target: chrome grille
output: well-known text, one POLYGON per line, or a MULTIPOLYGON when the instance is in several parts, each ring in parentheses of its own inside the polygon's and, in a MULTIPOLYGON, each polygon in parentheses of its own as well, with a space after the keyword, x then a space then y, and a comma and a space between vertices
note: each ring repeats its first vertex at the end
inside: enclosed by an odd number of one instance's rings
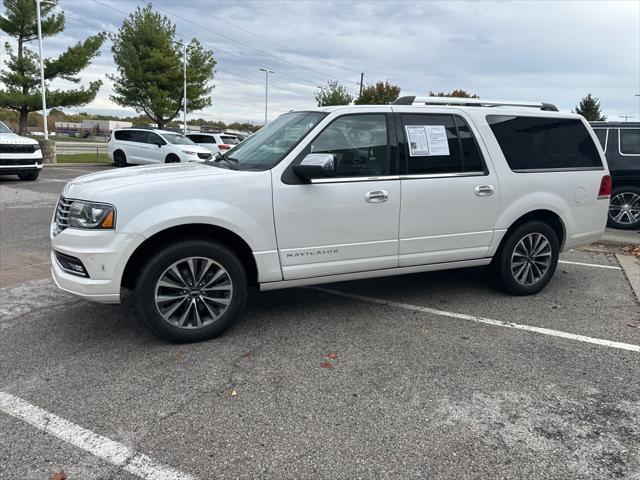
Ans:
POLYGON ((69 226, 68 220, 69 212, 72 201, 68 200, 61 196, 59 199, 56 209, 55 218, 55 222, 57 231, 59 232, 65 229, 69 226))

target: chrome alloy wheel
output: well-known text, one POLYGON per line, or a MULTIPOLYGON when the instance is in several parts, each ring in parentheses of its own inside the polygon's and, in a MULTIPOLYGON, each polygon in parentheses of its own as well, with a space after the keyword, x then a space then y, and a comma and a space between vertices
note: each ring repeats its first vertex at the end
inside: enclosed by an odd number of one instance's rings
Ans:
POLYGON ((640 221, 640 195, 632 192, 621 192, 612 197, 610 201, 609 212, 609 217, 615 222, 624 225, 630 225, 640 221))
POLYGON ((180 260, 169 266, 162 274, 156 284, 155 291, 155 302, 157 310, 165 321, 175 327, 187 329, 201 328, 211 324, 221 317, 227 309, 231 301, 233 293, 233 285, 229 274, 223 266, 209 258, 199 257, 189 257, 180 260))
POLYGON ((528 286, 537 283, 543 277, 550 267, 552 258, 552 249, 549 240, 541 233, 534 232, 526 235, 518 242, 511 256, 511 268, 512 274, 515 280, 522 285, 528 286))

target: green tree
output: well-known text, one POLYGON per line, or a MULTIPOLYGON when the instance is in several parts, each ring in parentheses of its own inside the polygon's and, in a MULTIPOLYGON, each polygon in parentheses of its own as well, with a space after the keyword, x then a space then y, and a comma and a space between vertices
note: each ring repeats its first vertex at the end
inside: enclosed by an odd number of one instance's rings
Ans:
POLYGON ((315 99, 319 107, 320 106, 347 105, 353 101, 353 96, 349 94, 347 87, 341 84, 336 80, 329 80, 326 87, 319 88, 315 95, 315 99))
MULTIPOLYGON (((174 43, 175 25, 166 17, 152 10, 151 4, 147 4, 144 8, 138 7, 123 23, 117 35, 112 35, 114 60, 117 66, 117 74, 108 77, 114 82, 112 100, 119 105, 133 108, 139 113, 143 112, 161 128, 178 115, 182 108, 183 90, 183 47, 174 43)), ((209 83, 213 79, 216 62, 213 57, 213 52, 204 50, 200 42, 192 40, 189 45, 187 57, 187 111, 200 110, 212 104, 210 93, 214 87, 209 83)))
POLYGON ((400 91, 400 87, 389 83, 388 80, 384 82, 377 82, 376 84, 367 86, 364 88, 360 97, 355 100, 354 104, 363 104, 367 105, 382 104, 388 104, 394 101, 399 97, 400 91))
POLYGON ((428 96, 437 97, 445 97, 468 98, 473 98, 477 99, 480 98, 479 96, 470 92, 460 89, 456 89, 448 93, 442 92, 437 93, 430 91, 428 96))
POLYGON ((593 97, 590 92, 586 97, 583 97, 580 101, 578 106, 576 106, 574 113, 577 113, 581 115, 588 121, 602 121, 606 120, 606 116, 602 114, 599 98, 593 97))
MULTIPOLYGON (((34 0, 4 0, 5 14, 0 16, 0 29, 9 36, 15 38, 17 44, 15 49, 8 41, 4 46, 6 53, 4 62, 6 66, 0 73, 0 82, 3 86, 0 90, 0 106, 19 112, 19 133, 26 133, 29 113, 43 109, 40 88, 39 55, 25 45, 37 38, 36 8, 34 0)), ((77 75, 88 66, 93 58, 97 56, 106 37, 105 33, 98 33, 70 47, 58 57, 44 60, 44 71, 45 83, 57 78, 77 83, 81 82, 77 75)), ((83 105, 93 101, 101 85, 101 81, 90 82, 88 87, 69 90, 46 90, 47 107, 69 107, 83 105)), ((49 37, 63 32, 65 24, 64 13, 52 13, 54 5, 42 3, 41 10, 42 37, 49 37)))

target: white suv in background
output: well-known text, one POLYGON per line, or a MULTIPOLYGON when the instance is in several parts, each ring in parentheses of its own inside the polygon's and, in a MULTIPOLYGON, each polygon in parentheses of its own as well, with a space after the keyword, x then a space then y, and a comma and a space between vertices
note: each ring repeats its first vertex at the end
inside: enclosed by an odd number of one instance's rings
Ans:
POLYGON ((108 157, 119 167, 124 167, 131 164, 141 165, 146 164, 192 162, 203 162, 212 158, 212 154, 208 149, 198 146, 182 134, 170 131, 140 128, 127 128, 114 131, 108 143, 108 157))
POLYGON ((518 103, 468 99, 402 97, 391 105, 326 107, 286 113, 228 152, 205 164, 174 165, 161 168, 144 167, 84 175, 67 184, 58 203, 51 230, 53 276, 59 288, 96 302, 119 303, 121 287, 132 289, 142 317, 155 334, 172 341, 196 341, 218 336, 239 317, 252 286, 264 290, 464 267, 489 266, 503 290, 516 295, 531 295, 543 289, 553 277, 560 252, 598 240, 604 231, 612 184, 606 161, 595 134, 582 116, 559 112, 552 104, 518 103))
POLYGON ((225 153, 236 145, 240 143, 240 139, 234 135, 219 133, 188 133, 186 136, 195 143, 210 150, 213 154, 220 153, 225 153))
POLYGON ((17 175, 21 180, 28 181, 35 181, 38 177, 43 166, 43 158, 39 142, 31 138, 19 136, 12 131, 4 123, 0 122, 0 175, 17 175))

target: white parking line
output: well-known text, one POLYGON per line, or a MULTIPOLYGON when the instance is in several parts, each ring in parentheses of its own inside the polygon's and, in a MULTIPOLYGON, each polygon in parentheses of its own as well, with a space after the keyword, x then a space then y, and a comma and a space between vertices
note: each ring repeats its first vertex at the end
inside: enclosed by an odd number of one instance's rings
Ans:
POLYGON ((521 330, 593 344, 640 353, 640 345, 630 344, 596 338, 550 329, 528 325, 495 320, 483 317, 441 310, 420 306, 355 294, 347 293, 330 289, 315 287, 306 287, 308 289, 371 303, 390 306, 404 309, 464 320, 496 326, 521 330))
POLYGON ((5 413, 32 425, 39 429, 113 464, 132 474, 144 479, 155 480, 196 480, 192 476, 156 462, 149 457, 133 450, 124 445, 97 434, 31 404, 20 398, 8 393, 0 391, 0 411, 5 413))
POLYGON ((558 263, 574 265, 590 267, 599 268, 618 270, 621 270, 621 267, 608 265, 596 264, 580 262, 568 261, 563 260, 559 260, 559 262, 558 263))

